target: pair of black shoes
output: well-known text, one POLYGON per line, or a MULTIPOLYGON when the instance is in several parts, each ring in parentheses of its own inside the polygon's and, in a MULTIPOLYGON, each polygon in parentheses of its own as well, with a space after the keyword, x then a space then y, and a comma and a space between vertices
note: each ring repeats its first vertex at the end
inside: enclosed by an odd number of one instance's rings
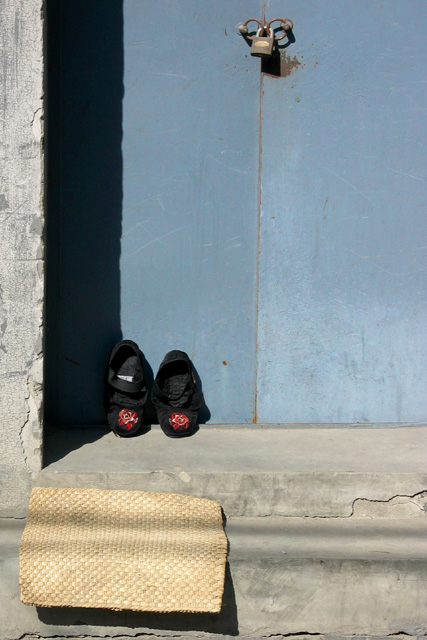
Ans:
MULTIPOLYGON (((111 353, 105 380, 105 407, 110 428, 117 436, 131 436, 141 429, 144 410, 148 395, 148 389, 143 370, 144 357, 137 344, 130 340, 123 340, 115 345, 111 353)), ((185 352, 175 350, 167 353, 160 366, 152 389, 151 396, 161 428, 168 437, 182 437, 191 436, 198 428, 198 412, 201 405, 201 397, 198 391, 190 359, 185 352)))

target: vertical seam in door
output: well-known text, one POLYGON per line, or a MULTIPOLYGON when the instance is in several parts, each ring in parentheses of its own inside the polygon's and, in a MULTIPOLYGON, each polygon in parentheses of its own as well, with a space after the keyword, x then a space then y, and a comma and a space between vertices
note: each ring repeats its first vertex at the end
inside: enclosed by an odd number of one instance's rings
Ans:
MULTIPOLYGON (((257 232, 257 252, 256 275, 256 301, 255 324, 255 356, 254 379, 254 401, 253 424, 258 422, 258 350, 259 318, 259 282, 260 276, 259 272, 260 268, 261 213, 262 197, 262 134, 263 112, 263 105, 264 83, 263 74, 260 67, 260 91, 259 114, 259 146, 258 175, 258 209, 257 232)), ((265 4, 263 1, 263 20, 265 13, 265 4)))

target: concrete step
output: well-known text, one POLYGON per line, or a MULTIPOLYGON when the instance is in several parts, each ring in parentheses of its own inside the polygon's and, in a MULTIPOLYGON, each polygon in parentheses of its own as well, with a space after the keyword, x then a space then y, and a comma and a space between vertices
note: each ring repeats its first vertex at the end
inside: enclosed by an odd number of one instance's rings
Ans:
POLYGON ((203 427, 192 439, 167 439, 158 427, 134 439, 119 439, 104 429, 82 428, 57 429, 46 436, 45 469, 33 478, 33 485, 88 487, 178 492, 219 500, 227 518, 226 531, 231 544, 223 607, 219 616, 138 614, 134 613, 78 610, 37 610, 19 603, 17 549, 24 522, 4 520, 0 581, 1 628, 11 639, 29 633, 51 636, 129 636, 143 634, 202 636, 207 633, 251 638, 278 635, 384 636, 394 634, 422 635, 427 632, 425 585, 427 581, 427 471, 427 428, 421 426, 361 428, 356 426, 241 427, 226 425, 203 427))
POLYGON ((130 439, 118 438, 104 429, 83 428, 55 429, 47 438, 44 469, 34 480, 34 484, 45 486, 93 487, 177 492, 216 499, 220 502, 227 516, 349 517, 359 515, 400 518, 405 517, 424 517, 427 485, 427 427, 363 428, 348 425, 317 427, 300 425, 296 428, 238 428, 223 426, 203 426, 193 438, 168 439, 157 426, 146 434, 130 439))
POLYGON ((228 518, 226 528, 230 548, 223 607, 220 615, 166 615, 74 609, 38 609, 21 604, 19 600, 18 571, 18 547, 25 521, 2 520, 0 533, 0 637, 15 640, 26 634, 38 634, 44 637, 61 636, 131 636, 149 634, 160 636, 200 636, 207 633, 252 638, 276 635, 331 635, 335 638, 365 635, 372 637, 403 634, 421 636, 427 632, 427 610, 425 586, 427 582, 427 528, 425 518, 391 519, 352 518, 288 518, 284 517, 228 518))

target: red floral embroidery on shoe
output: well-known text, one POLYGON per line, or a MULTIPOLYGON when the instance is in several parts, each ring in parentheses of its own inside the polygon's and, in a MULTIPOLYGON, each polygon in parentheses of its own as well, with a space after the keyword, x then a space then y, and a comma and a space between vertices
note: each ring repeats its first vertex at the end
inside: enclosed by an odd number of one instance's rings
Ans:
POLYGON ((188 429, 189 423, 189 418, 183 414, 179 413, 172 413, 169 419, 170 424, 175 431, 184 430, 184 429, 188 429))
POLYGON ((128 409, 122 409, 118 415, 118 421, 119 425, 124 427, 126 430, 130 430, 138 421, 138 417, 137 412, 134 412, 128 409))

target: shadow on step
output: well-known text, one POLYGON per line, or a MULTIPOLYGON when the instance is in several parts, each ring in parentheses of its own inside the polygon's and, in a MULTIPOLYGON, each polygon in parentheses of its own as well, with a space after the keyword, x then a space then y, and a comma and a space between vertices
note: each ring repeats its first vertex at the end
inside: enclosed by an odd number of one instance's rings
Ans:
POLYGON ((114 611, 102 609, 67 608, 48 608, 36 607, 40 621, 47 625, 66 626, 121 627, 136 629, 142 629, 176 631, 200 631, 234 636, 238 635, 237 609, 234 588, 229 565, 227 561, 222 609, 219 614, 163 613, 136 612, 130 611, 114 611))
POLYGON ((43 468, 63 458, 71 452, 80 448, 89 443, 97 441, 110 432, 109 427, 55 427, 47 426, 45 434, 43 457, 43 468))

